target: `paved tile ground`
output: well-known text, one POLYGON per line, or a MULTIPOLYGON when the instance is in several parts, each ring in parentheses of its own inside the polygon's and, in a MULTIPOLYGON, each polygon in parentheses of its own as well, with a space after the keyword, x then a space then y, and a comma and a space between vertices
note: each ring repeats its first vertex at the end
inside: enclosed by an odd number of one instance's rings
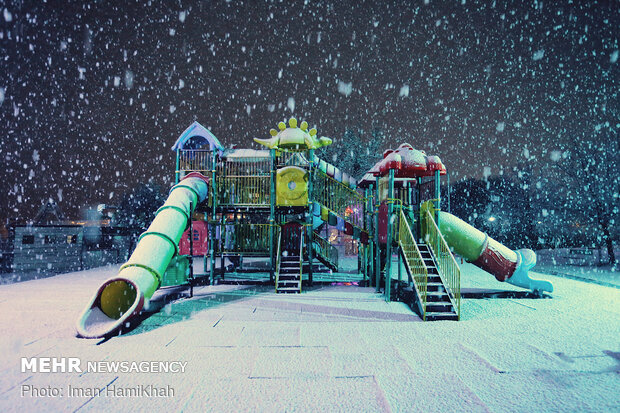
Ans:
MULTIPOLYGON (((269 287, 210 286, 197 288, 193 299, 180 299, 164 305, 163 294, 157 295, 161 308, 128 334, 105 341, 77 339, 73 328, 78 315, 100 282, 116 272, 113 267, 0 286, 0 410, 5 411, 257 411, 524 411, 611 411, 620 409, 620 290, 546 275, 555 284, 555 292, 548 299, 467 299, 462 302, 463 321, 423 323, 404 303, 386 302, 371 288, 332 286, 311 289, 300 295, 275 295, 269 287), (161 360, 187 362, 185 373, 20 373, 20 358, 33 356, 78 357, 83 361, 138 361, 161 360), (122 389, 149 384, 174 390, 173 397, 116 397, 104 393, 94 397, 69 397, 68 388, 122 389), (54 386, 64 392, 63 397, 22 397, 25 385, 37 390, 54 386)), ((520 290, 495 281, 493 277, 467 264, 463 265, 463 287, 465 291, 520 290)))

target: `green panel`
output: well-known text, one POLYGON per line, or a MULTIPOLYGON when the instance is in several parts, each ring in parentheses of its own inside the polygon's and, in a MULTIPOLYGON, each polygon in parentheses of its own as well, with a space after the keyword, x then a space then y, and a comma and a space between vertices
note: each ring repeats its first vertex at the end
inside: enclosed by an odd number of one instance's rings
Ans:
POLYGON ((457 253, 469 261, 474 261, 478 259, 483 249, 487 235, 453 215, 443 211, 439 213, 441 214, 440 224, 440 230, 448 245, 457 253))

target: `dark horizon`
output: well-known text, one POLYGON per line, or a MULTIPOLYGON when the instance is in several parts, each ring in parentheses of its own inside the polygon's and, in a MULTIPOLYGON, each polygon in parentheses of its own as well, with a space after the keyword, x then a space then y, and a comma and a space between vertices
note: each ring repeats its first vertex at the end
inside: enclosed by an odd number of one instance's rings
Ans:
POLYGON ((269 128, 292 116, 316 126, 320 134, 338 140, 347 129, 382 130, 385 136, 381 149, 393 148, 404 142, 441 157, 455 181, 468 177, 482 177, 487 166, 492 176, 509 171, 525 161, 539 167, 574 138, 591 142, 617 138, 618 100, 617 96, 619 11, 609 1, 563 6, 536 1, 515 7, 504 2, 466 1, 459 3, 422 0, 418 2, 338 2, 330 3, 214 2, 181 1, 173 5, 135 1, 126 2, 124 7, 96 2, 70 3, 52 1, 45 3, 10 2, 0 10, 0 40, 5 70, 0 73, 0 158, 6 163, 1 181, 0 219, 28 220, 51 197, 69 217, 79 218, 81 206, 116 202, 123 193, 149 180, 168 187, 174 178, 174 154, 170 149, 176 139, 195 119, 211 130, 225 146, 256 147, 251 138, 268 136, 269 128))

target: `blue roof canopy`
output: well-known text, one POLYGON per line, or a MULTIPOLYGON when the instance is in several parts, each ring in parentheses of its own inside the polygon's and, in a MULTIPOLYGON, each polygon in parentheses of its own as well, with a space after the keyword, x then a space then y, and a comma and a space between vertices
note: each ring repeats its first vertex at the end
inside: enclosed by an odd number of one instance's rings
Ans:
POLYGON ((208 144, 210 150, 217 150, 221 156, 223 154, 224 148, 218 139, 206 128, 196 121, 186 129, 179 137, 172 148, 173 151, 187 149, 196 149, 207 144, 208 144))

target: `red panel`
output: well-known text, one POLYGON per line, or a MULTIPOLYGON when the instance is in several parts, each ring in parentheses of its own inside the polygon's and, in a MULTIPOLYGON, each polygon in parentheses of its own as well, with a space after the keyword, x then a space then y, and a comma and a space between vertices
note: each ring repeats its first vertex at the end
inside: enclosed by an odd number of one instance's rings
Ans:
POLYGON ((488 240, 490 241, 485 249, 477 260, 473 262, 473 264, 495 276, 498 281, 505 281, 510 278, 516 269, 517 263, 510 260, 501 254, 499 250, 493 247, 493 240, 488 240))
POLYGON ((388 206, 385 202, 380 205, 378 213, 378 234, 379 242, 385 244, 387 243, 387 226, 388 206))
MULTIPOLYGON (((204 255, 208 254, 208 227, 206 221, 193 221, 192 225, 193 225, 194 236, 193 241, 193 255, 204 255)), ((188 236, 189 234, 189 228, 183 234, 179 243, 179 252, 183 255, 189 255, 190 251, 190 244, 188 236)))
POLYGON ((351 223, 347 222, 345 222, 345 234, 348 235, 353 235, 353 227, 351 223))

